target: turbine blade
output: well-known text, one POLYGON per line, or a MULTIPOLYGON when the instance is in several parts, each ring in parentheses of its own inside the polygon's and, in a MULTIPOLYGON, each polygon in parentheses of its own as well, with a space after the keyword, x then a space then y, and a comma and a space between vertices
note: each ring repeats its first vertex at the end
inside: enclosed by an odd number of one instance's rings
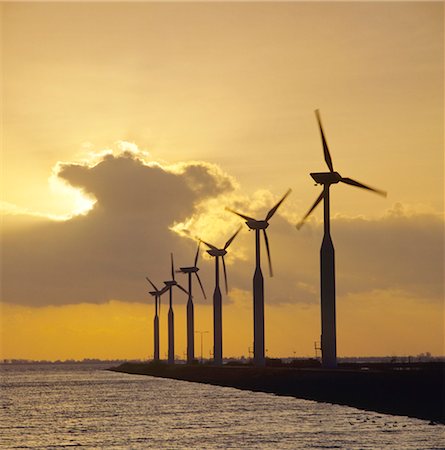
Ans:
POLYGON ((201 242, 199 240, 197 250, 195 257, 194 263, 194 267, 197 267, 198 257, 199 259, 199 254, 200 246, 201 242))
POLYGON ((174 285, 177 287, 188 295, 190 295, 188 291, 180 285, 178 284, 174 285))
POLYGON ((174 276, 175 272, 174 265, 173 253, 171 253, 171 270, 172 280, 175 280, 175 274, 174 276))
POLYGON ((161 290, 161 291, 159 295, 159 315, 161 315, 161 299, 162 295, 166 293, 170 288, 168 286, 164 286, 161 290))
POLYGON ((226 250, 229 246, 231 243, 235 238, 240 231, 241 231, 242 227, 240 226, 236 232, 234 234, 226 243, 224 247, 224 250, 226 250))
POLYGON ((157 292, 158 290, 158 289, 151 280, 147 277, 145 277, 146 279, 157 292))
POLYGON ((199 284, 201 288, 204 298, 207 299, 204 288, 198 273, 196 271, 195 274, 197 278, 199 284))
POLYGON ((237 212, 227 207, 225 209, 228 211, 233 213, 233 214, 237 215, 242 218, 248 221, 249 220, 255 220, 253 218, 243 214, 237 212))
POLYGON ((222 257, 222 261, 224 277, 225 284, 226 294, 228 294, 228 285, 227 274, 225 260, 223 255, 222 257))
POLYGON ((324 155, 325 160, 331 172, 334 172, 332 161, 327 143, 325 138, 323 129, 319 112, 318 108, 315 112, 317 119, 322 139, 324 155))
POLYGON ((385 197, 387 196, 387 192, 382 190, 376 189, 369 186, 365 185, 350 178, 341 178, 340 182, 358 187, 372 191, 376 193, 385 197))
POLYGON ((265 220, 267 221, 270 220, 275 213, 279 207, 290 193, 291 193, 291 189, 289 189, 281 199, 268 213, 265 220))
POLYGON ((266 248, 268 259, 269 266, 270 276, 273 277, 272 265, 271 260, 270 250, 268 238, 267 234, 265 229, 263 229, 264 238, 265 240, 266 248))
POLYGON ((201 242, 207 246, 211 249, 216 250, 218 250, 218 248, 211 244, 204 241, 200 239, 200 243, 201 242))
POLYGON ((324 195, 324 191, 321 192, 321 193, 310 209, 308 211, 298 224, 296 225, 297 229, 300 229, 304 223, 304 222, 307 218, 321 201, 323 199, 324 195))

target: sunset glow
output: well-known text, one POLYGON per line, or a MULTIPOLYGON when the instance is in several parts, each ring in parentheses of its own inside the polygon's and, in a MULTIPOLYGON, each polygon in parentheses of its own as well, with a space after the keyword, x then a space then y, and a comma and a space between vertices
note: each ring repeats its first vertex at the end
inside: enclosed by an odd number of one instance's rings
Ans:
MULTIPOLYGON (((153 352, 153 300, 144 277, 149 276, 162 286, 170 272, 170 252, 178 268, 192 263, 199 238, 221 246, 242 225, 242 230, 226 256, 230 295, 223 294, 224 356, 248 356, 252 343, 252 276, 254 268, 254 233, 249 232, 242 219, 225 210, 226 206, 261 219, 289 188, 293 190, 268 227, 275 277, 267 277, 266 253, 263 247, 266 308, 266 346, 268 357, 314 356, 314 342, 320 341, 320 293, 319 254, 323 231, 322 206, 318 206, 299 232, 295 227, 322 190, 308 174, 327 170, 314 109, 319 108, 336 171, 389 192, 387 198, 339 183, 331 192, 332 233, 336 251, 338 356, 444 354, 444 211, 443 2, 273 2, 160 3, 6 2, 1 5, 3 81, 2 193, 1 358, 48 359, 117 358, 149 359, 153 352)), ((212 351, 214 264, 202 247, 200 271, 208 298, 195 294, 196 330, 208 330, 204 345, 205 358, 212 351)), ((186 342, 185 294, 174 292, 177 355, 183 358, 186 342)), ((161 309, 161 357, 167 352, 166 294, 161 309)))

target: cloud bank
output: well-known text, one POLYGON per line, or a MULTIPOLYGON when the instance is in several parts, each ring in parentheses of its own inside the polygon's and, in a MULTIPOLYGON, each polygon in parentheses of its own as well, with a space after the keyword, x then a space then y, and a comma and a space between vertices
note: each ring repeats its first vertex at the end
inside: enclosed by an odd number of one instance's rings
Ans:
MULTIPOLYGON (((147 156, 132 148, 116 154, 106 153, 92 162, 59 164, 57 176, 70 186, 77 188, 96 202, 88 213, 63 221, 56 221, 36 215, 5 215, 2 229, 2 276, 1 301, 32 306, 75 304, 83 302, 102 303, 111 300, 130 301, 147 301, 147 290, 143 279, 147 275, 160 283, 169 278, 169 253, 174 252, 177 266, 191 264, 196 245, 190 236, 197 235, 218 245, 223 244, 242 221, 224 210, 225 205, 240 207, 245 213, 260 217, 269 209, 282 193, 277 193, 277 197, 266 191, 258 191, 251 200, 240 194, 237 182, 216 166, 203 162, 192 162, 167 165, 147 160, 147 156)), ((408 213, 399 205, 379 219, 334 217, 331 222, 336 250, 337 288, 339 297, 382 290, 401 292, 407 296, 425 301, 443 300, 443 219, 439 215, 408 213)), ((319 297, 319 249, 322 233, 322 224, 313 219, 297 232, 293 221, 285 218, 301 215, 290 202, 272 219, 269 233, 275 277, 267 280, 266 258, 263 262, 267 300, 270 304, 291 303, 316 303, 319 297)), ((246 226, 231 246, 228 262, 229 280, 234 292, 250 292, 253 267, 253 233, 247 233, 246 226)), ((213 287, 213 261, 203 257, 201 271, 209 298, 213 287)), ((177 296, 178 303, 185 300, 182 294, 177 296)))

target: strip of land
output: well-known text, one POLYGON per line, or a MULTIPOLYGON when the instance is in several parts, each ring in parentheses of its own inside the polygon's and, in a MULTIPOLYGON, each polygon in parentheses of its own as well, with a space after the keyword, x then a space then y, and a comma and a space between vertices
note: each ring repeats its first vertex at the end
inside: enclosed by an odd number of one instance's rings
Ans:
POLYGON ((181 380, 296 397, 305 399, 344 405, 387 414, 402 415, 427 420, 433 423, 445 423, 444 405, 445 398, 444 363, 421 365, 366 367, 358 367, 340 368, 335 370, 280 367, 257 368, 249 366, 234 366, 187 365, 183 364, 171 365, 161 363, 125 363, 109 370, 120 372, 181 380))

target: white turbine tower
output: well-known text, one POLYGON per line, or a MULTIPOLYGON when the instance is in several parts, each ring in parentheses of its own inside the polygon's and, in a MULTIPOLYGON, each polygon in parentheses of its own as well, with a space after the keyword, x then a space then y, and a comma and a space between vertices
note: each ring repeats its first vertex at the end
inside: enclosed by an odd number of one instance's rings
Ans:
POLYGON ((175 278, 175 271, 174 267, 173 254, 171 254, 171 271, 172 279, 164 282, 166 288, 169 292, 169 300, 168 323, 168 363, 173 365, 175 360, 174 343, 174 321, 173 302, 172 293, 173 287, 177 287, 188 295, 189 295, 188 291, 178 284, 175 278))
POLYGON ((159 327, 159 319, 158 310, 160 314, 160 302, 162 294, 166 292, 169 289, 165 286, 163 289, 159 290, 150 279, 146 276, 146 280, 150 283, 154 290, 149 292, 155 299, 155 305, 154 328, 154 361, 160 361, 160 354, 159 347, 160 349, 159 327))
POLYGON ((269 226, 269 221, 285 199, 290 194, 291 190, 290 188, 277 204, 269 211, 264 220, 257 220, 248 216, 226 208, 229 211, 237 215, 246 220, 247 227, 256 231, 255 232, 256 265, 253 280, 253 300, 254 322, 254 364, 257 366, 265 366, 265 348, 264 325, 264 280, 261 269, 260 246, 260 232, 262 229, 264 237, 269 264, 270 276, 273 276, 268 237, 265 229, 269 226))
POLYGON ((198 246, 194 261, 194 265, 191 267, 182 267, 176 272, 181 273, 188 274, 188 291, 189 293, 187 305, 187 363, 192 364, 195 358, 194 353, 194 309, 192 293, 192 275, 195 275, 202 291, 204 298, 206 298, 205 291, 198 273, 199 269, 197 266, 199 256, 200 244, 199 242, 198 246))
POLYGON ((339 173, 334 171, 330 154, 325 137, 318 110, 315 111, 320 131, 324 154, 324 158, 330 172, 310 173, 311 177, 315 180, 316 184, 323 185, 323 190, 319 196, 303 218, 297 225, 297 229, 300 229, 305 220, 322 200, 324 200, 324 235, 320 251, 320 273, 321 295, 321 340, 322 362, 323 367, 328 368, 335 368, 337 364, 336 337, 336 305, 335 282, 335 254, 330 232, 330 190, 331 185, 340 182, 368 190, 386 197, 386 192, 368 186, 358 182, 350 178, 344 178, 339 173))
POLYGON ((214 330, 214 365, 222 365, 223 352, 222 349, 222 297, 220 288, 219 275, 220 271, 219 266, 219 257, 222 261, 225 284, 226 294, 228 291, 227 272, 224 257, 227 253, 227 249, 241 229, 241 226, 230 239, 226 243, 223 248, 220 249, 211 244, 201 240, 209 249, 207 253, 215 258, 215 287, 213 296, 214 330))

